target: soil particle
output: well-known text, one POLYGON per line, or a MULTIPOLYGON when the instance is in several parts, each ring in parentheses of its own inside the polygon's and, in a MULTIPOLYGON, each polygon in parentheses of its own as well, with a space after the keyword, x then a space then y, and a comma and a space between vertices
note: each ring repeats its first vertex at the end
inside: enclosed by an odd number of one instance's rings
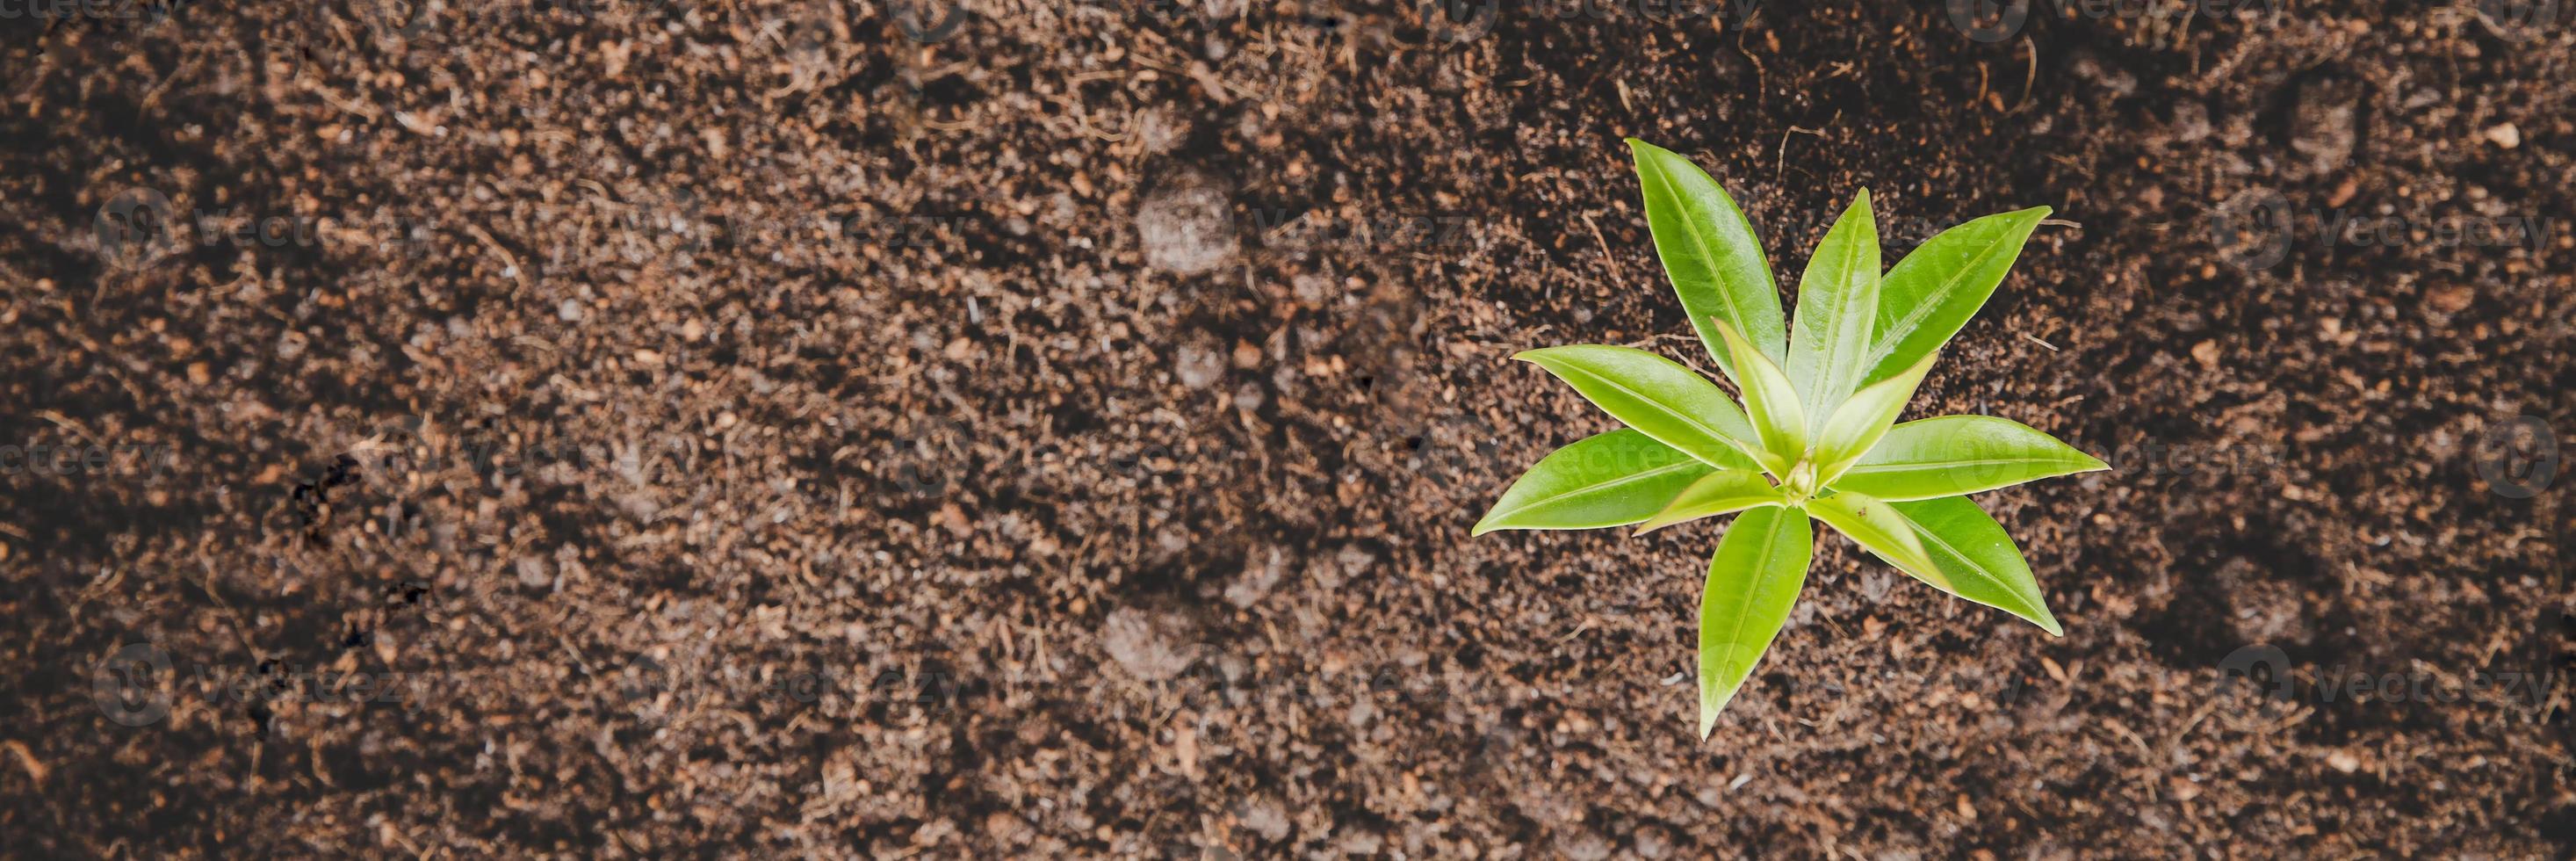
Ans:
POLYGON ((2170 135, 2175 143, 2185 144, 2198 142, 2208 137, 2212 132, 2207 106, 2195 101, 2183 101, 2173 106, 2170 121, 2170 135))
POLYGON ((1278 802, 1266 796, 1262 796, 1245 801, 1240 818, 1244 826, 1266 840, 1277 841, 1285 839, 1290 833, 1293 825, 1278 802))
POLYGON ((1162 187, 1144 197, 1133 220, 1148 264, 1180 276, 1196 275, 1214 270, 1236 254, 1240 242, 1233 219, 1233 205, 1228 192, 1219 184, 1196 171, 1176 171, 1162 187))
POLYGON ((2498 147, 2510 150, 2521 146, 2522 136, 2519 127, 2512 123, 2508 122, 2489 127, 2483 134, 2484 139, 2498 147))
POLYGON ((2291 121, 2291 148, 2306 157, 2308 168, 2320 176, 2342 169, 2354 154, 2358 138, 2357 123, 2362 85, 2340 77, 2320 76, 2306 80, 2299 85, 2291 121))
POLYGON ((1289 568, 1290 563, 1283 559, 1283 551, 1276 547, 1256 549, 1247 559, 1240 575, 1226 587, 1224 598, 1238 608, 1248 608, 1269 594, 1289 568))
POLYGON ((1610 857, 1615 850, 1609 840, 1590 830, 1580 830, 1571 834, 1560 836, 1554 844, 1555 853, 1560 857, 1577 861, 1601 861, 1610 857))
POLYGON ((1653 861, 1657 861, 1671 856, 1673 844, 1669 831, 1661 826, 1649 825, 1637 829, 1631 838, 1631 847, 1638 856, 1653 861))
POLYGON ((2224 563, 2214 572, 2221 590, 2230 596, 2235 615, 2231 620, 2237 641, 2249 644, 2273 644, 2304 645, 2313 641, 2312 620, 2300 609, 2308 603, 2295 581, 2279 577, 2251 560, 2235 558, 2224 563))
POLYGON ((1172 625, 1168 617, 1133 608, 1121 608, 1110 613, 1103 622, 1100 636, 1102 646, 1116 664, 1137 678, 1149 681, 1161 681, 1176 677, 1192 663, 1192 649, 1180 643, 1171 633, 1172 625))
POLYGON ((1191 389, 1205 389, 1222 377, 1226 368, 1224 360, 1218 352, 1196 342, 1181 346, 1173 364, 1173 371, 1181 383, 1191 389))

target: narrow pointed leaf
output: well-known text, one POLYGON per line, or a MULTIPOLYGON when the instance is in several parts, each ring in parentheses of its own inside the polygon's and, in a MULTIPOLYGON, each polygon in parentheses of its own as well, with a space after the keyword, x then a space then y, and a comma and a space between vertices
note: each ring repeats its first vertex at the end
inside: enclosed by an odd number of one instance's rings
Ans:
POLYGON ((1620 526, 1641 522, 1664 508, 1669 500, 1714 468, 1635 430, 1623 428, 1586 438, 1552 452, 1520 477, 1473 529, 1474 536, 1501 529, 1572 529, 1620 526))
POLYGON ((2003 527, 1965 496, 1891 504, 1898 514, 1906 519, 1941 576, 1937 579, 1915 575, 1942 590, 1972 602, 2002 609, 2033 623, 2055 636, 2062 636, 2063 629, 2046 606, 2044 595, 2017 546, 2003 527))
POLYGON ((1746 513, 1730 524, 1713 555, 1701 602, 1699 652, 1700 735, 1707 739, 1719 715, 1766 652, 1787 619, 1802 586, 1812 554, 1812 532, 1806 518, 1793 510, 1766 506, 1746 513))
POLYGON ((1906 255, 1888 272, 1882 284, 1871 347, 1861 379, 1863 385, 1904 372, 1948 342, 1984 304, 2014 264, 2033 229, 2052 211, 2044 206, 1983 217, 1947 229, 1906 255))
POLYGON ((1679 154, 1630 137, 1629 143, 1643 192, 1644 207, 1658 255, 1688 318, 1713 358, 1731 378, 1742 379, 1711 324, 1721 319, 1739 328, 1762 352, 1777 361, 1785 354, 1786 342, 1778 291, 1763 248, 1738 206, 1706 172, 1679 154))
POLYGON ((1785 497, 1760 472, 1752 470, 1715 470, 1702 476, 1680 492, 1662 509, 1644 521, 1638 530, 1638 534, 1697 519, 1744 510, 1760 506, 1785 504, 1785 497))
POLYGON ((1871 345, 1880 285, 1880 248, 1868 191, 1864 188, 1819 243, 1801 279, 1785 372, 1802 397, 1811 437, 1822 422, 1856 386, 1871 345))
POLYGON ((1909 522, 1888 503, 1859 493, 1842 492, 1808 501, 1804 505, 1809 514, 1835 528, 1864 549, 1906 572, 1948 590, 1940 571, 1930 558, 1909 522))
POLYGON ((1814 458, 1820 465, 1820 477, 1826 486, 1833 486, 1838 477, 1866 455, 1889 431, 1938 357, 1937 353, 1924 356, 1917 365, 1894 377, 1871 384, 1854 393, 1825 423, 1814 445, 1814 458))
POLYGON ((1720 336, 1737 362, 1737 379, 1742 389, 1751 424, 1761 444, 1763 466, 1775 475, 1785 476, 1787 470, 1805 455, 1808 446, 1804 416, 1797 392, 1781 369, 1742 337, 1730 323, 1718 322, 1720 336))
POLYGON ((1934 418, 1896 425, 1857 463, 1830 483, 1833 488, 1867 494, 1890 502, 1935 499, 1986 491, 2044 478, 2109 468, 2106 464, 2040 431, 2010 420, 1986 416, 1959 415, 1934 418))
POLYGON ((1536 364, 1569 383, 1584 397, 1626 425, 1711 466, 1723 468, 1755 468, 1752 453, 1758 450, 1757 436, 1742 411, 1717 385, 1669 359, 1638 349, 1607 345, 1576 345, 1526 351, 1514 357, 1536 364))

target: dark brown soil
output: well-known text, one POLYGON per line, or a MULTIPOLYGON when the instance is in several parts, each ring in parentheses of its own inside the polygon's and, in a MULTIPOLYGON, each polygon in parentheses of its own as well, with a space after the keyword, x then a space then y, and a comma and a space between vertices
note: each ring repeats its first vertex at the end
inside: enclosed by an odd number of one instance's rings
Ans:
POLYGON ((0 507, 0 851, 12 856, 607 855, 1096 856, 2563 856, 2576 841, 2568 482, 2498 461, 2505 432, 2570 424, 2576 10, 2515 19, 2509 2, 2353 4, 2041 4, 2018 34, 1973 40, 1935 3, 1503 5, 1489 33, 1396 2, 969 3, 962 19, 867 2, 456 2, 423 19, 360 2, 109 7, 0 21, 0 443, 18 447, 0 507), (1692 611, 1715 529, 1466 535, 1521 467, 1610 421, 1510 353, 1565 342, 1634 343, 1703 364, 1649 245, 1621 135, 1692 153, 1747 206, 1787 282, 1852 192, 1873 190, 1894 257, 1946 223, 2040 203, 2059 210, 1909 413, 1991 412, 2049 430, 2121 468, 1980 497, 2018 536, 2068 633, 2063 639, 1919 586, 1828 536, 1792 625, 1708 742, 1693 737, 1692 611))

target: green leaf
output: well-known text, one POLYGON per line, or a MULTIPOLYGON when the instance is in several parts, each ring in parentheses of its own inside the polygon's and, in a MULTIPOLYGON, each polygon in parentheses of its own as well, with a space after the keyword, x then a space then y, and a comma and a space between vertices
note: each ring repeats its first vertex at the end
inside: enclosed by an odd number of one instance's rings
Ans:
POLYGON ((1827 486, 1835 486, 1836 479, 1868 453, 1890 429, 1938 357, 1935 353, 1925 355, 1917 364, 1896 376, 1865 386, 1845 401, 1825 423, 1814 446, 1814 458, 1820 466, 1820 480, 1827 486))
POLYGON ((2035 429, 2007 419, 1959 414, 1898 424, 1857 463, 1830 484, 1833 488, 1863 493, 1893 502, 1959 496, 2056 476, 2105 469, 2108 465, 2035 429))
POLYGON ((1785 496, 1756 470, 1715 470, 1703 476, 1684 489, 1659 511, 1644 521, 1636 534, 1641 534, 1687 521, 1744 510, 1760 506, 1786 504, 1785 496))
POLYGON ((1983 305, 2013 265, 2032 231, 2052 210, 2044 206, 1979 218, 1943 231, 1901 259, 1884 277, 1863 383, 1885 379, 1906 370, 1947 343, 1983 305))
POLYGON ((1802 395, 1811 433, 1857 385, 1870 349, 1880 286, 1880 249, 1869 194, 1864 188, 1821 240, 1801 278, 1786 369, 1790 382, 1802 395))
POLYGON ((1764 507, 1741 516, 1729 526, 1712 557, 1700 608, 1699 670, 1700 734, 1704 740, 1712 733, 1717 718, 1768 649, 1788 617, 1804 581, 1812 551, 1812 533, 1805 517, 1784 508, 1764 507))
POLYGON ((1576 529, 1627 525, 1644 521, 1698 479, 1713 472, 1713 468, 1636 430, 1623 428, 1585 438, 1549 454, 1519 478, 1473 529, 1474 536, 1501 529, 1576 529))
POLYGON ((1892 504, 1892 508, 1908 522, 1941 576, 1937 579, 1915 575, 1939 589, 1976 603, 2001 609, 2034 623, 2054 636, 2062 636, 2063 629, 2045 605, 2044 596, 2020 551, 2004 528, 1965 496, 1892 504))
POLYGON ((1761 444, 1760 458, 1764 468, 1776 476, 1785 477, 1789 468, 1807 453, 1807 440, 1805 422, 1798 394, 1780 368, 1741 336, 1730 323, 1718 322, 1720 336, 1737 362, 1737 379, 1743 391, 1752 426, 1761 444))
POLYGON ((1711 177, 1685 157, 1633 138, 1628 139, 1643 192, 1644 206, 1658 256, 1693 327, 1721 369, 1740 382, 1742 378, 1710 323, 1722 319, 1745 333, 1762 352, 1776 361, 1785 354, 1785 335, 1778 293, 1763 247, 1737 205, 1711 177))
POLYGON ((1835 528, 1863 548, 1905 571, 1947 590, 1951 587, 1938 579, 1942 574, 1931 560, 1909 522, 1888 503, 1859 493, 1842 492, 1806 501, 1805 507, 1809 514, 1835 528))
POLYGON ((1712 466, 1723 468, 1755 468, 1756 435, 1742 411, 1713 383, 1673 361, 1643 350, 1609 345, 1575 345, 1525 351, 1513 357, 1539 365, 1569 383, 1586 398, 1622 423, 1712 466))

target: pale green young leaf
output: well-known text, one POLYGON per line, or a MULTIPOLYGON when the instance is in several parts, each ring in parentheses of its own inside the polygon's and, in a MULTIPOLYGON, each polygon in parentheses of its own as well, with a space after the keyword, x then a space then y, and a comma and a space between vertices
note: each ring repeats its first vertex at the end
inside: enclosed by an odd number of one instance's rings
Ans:
POLYGON ((1700 608, 1699 667, 1700 733, 1703 740, 1711 734, 1717 718, 1763 656, 1786 621, 1803 584, 1812 553, 1812 532, 1805 516, 1786 508, 1766 507, 1751 510, 1729 525, 1712 558, 1700 608))
POLYGON ((1501 529, 1574 529, 1629 525, 1648 519, 1699 478, 1712 472, 1714 468, 1633 429, 1624 428, 1588 437, 1550 453, 1517 480, 1473 529, 1474 536, 1501 529))
POLYGON ((1639 526, 1638 534, 1697 519, 1744 510, 1760 506, 1785 504, 1786 500, 1782 493, 1757 470, 1715 470, 1701 477, 1672 497, 1671 501, 1639 526))
POLYGON ((1575 345, 1525 351, 1513 357, 1539 365, 1573 386, 1581 395, 1621 422, 1712 466, 1723 468, 1753 468, 1758 436, 1741 410, 1713 382, 1666 358, 1639 349, 1610 345, 1575 345))
MULTIPOLYGON (((1804 507, 1809 514, 1835 528, 1864 549, 1906 572, 1928 580, 1940 577, 1942 573, 1931 560, 1909 522, 1886 502, 1859 493, 1841 492, 1807 501, 1804 507)), ((1946 590, 1950 587, 1935 581, 1946 590)))
POLYGON ((1785 335, 1778 291, 1763 248, 1738 206, 1710 176, 1686 157, 1630 137, 1629 144, 1643 191, 1644 207, 1658 256, 1693 327, 1721 369, 1740 382, 1739 373, 1712 326, 1713 320, 1723 320, 1739 328, 1762 352, 1776 361, 1785 354, 1785 335))
POLYGON ((1891 502, 1934 499, 1980 492, 2040 479, 2109 468, 2106 464, 2037 430, 2008 419, 1957 414, 1895 425, 1863 458, 1831 482, 1830 487, 1863 493, 1891 502))
POLYGON ((1890 429, 1938 357, 1936 353, 1925 355, 1916 365, 1895 376, 1863 387, 1843 403, 1825 423, 1815 444, 1813 456, 1820 468, 1820 478, 1826 487, 1833 486, 1838 477, 1869 452, 1890 429))
POLYGON ((1802 275, 1785 371, 1794 388, 1802 395, 1810 436, 1856 386, 1871 344, 1880 287, 1880 246, 1869 195, 1864 188, 1821 240, 1802 275))
POLYGON ((1805 455, 1807 448, 1806 426, 1798 394, 1784 373, 1770 358, 1762 354, 1729 324, 1721 321, 1716 324, 1720 336, 1737 362, 1737 380, 1742 389, 1751 423, 1760 442, 1762 465, 1774 475, 1785 477, 1789 468, 1805 455))
POLYGON ((2046 606, 2044 595, 2019 549, 2002 526, 1965 496, 1890 504, 1909 524, 1940 575, 1937 579, 1915 575, 1935 587, 1972 602, 2002 609, 2033 623, 2054 636, 2062 636, 2063 629, 2046 606))
POLYGON ((1901 373, 1945 345, 1984 304, 2014 264, 2032 231, 2052 210, 2044 206, 1983 217, 1944 230, 1904 257, 1884 276, 1871 345, 1861 378, 1862 386, 1901 373))

